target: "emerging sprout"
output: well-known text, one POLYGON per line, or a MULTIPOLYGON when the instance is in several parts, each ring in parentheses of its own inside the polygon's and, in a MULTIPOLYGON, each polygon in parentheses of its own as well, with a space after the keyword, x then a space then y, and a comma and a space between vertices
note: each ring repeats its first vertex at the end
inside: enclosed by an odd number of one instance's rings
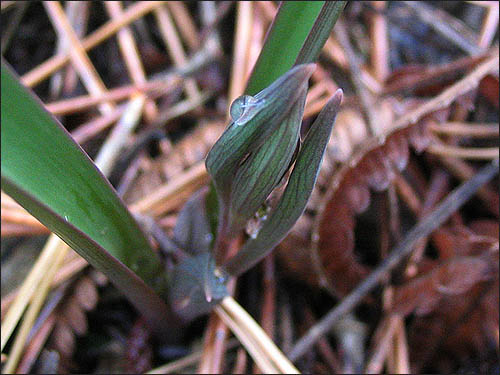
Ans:
POLYGON ((219 203, 218 232, 214 250, 218 267, 223 266, 225 247, 229 238, 238 233, 255 214, 282 179, 297 156, 294 168, 280 202, 257 233, 249 239, 237 256, 228 263, 226 270, 234 275, 247 269, 271 250, 289 231, 304 209, 315 182, 322 158, 342 97, 342 90, 337 91, 313 124, 298 154, 296 155, 309 78, 315 69, 315 64, 302 64, 294 67, 266 88, 254 96, 244 95, 236 99, 230 107, 231 123, 210 151, 206 160, 206 166, 214 184, 219 203))
POLYGON ((303 142, 300 142, 300 131, 308 82, 316 64, 303 64, 293 68, 255 96, 242 95, 233 102, 230 109, 231 123, 209 152, 206 161, 206 166, 215 187, 219 206, 217 236, 212 253, 202 252, 188 258, 175 268, 170 292, 175 308, 180 315, 192 318, 206 312, 227 294, 225 283, 231 275, 238 275, 250 268, 269 253, 285 236, 303 212, 316 181, 321 162, 342 98, 342 91, 338 90, 322 110, 308 132, 303 142), (226 245, 232 236, 236 235, 259 210, 270 194, 281 182, 293 164, 293 169, 290 174, 284 191, 275 208, 265 212, 266 220, 262 219, 259 228, 254 232, 236 255, 228 261, 225 260, 226 245))

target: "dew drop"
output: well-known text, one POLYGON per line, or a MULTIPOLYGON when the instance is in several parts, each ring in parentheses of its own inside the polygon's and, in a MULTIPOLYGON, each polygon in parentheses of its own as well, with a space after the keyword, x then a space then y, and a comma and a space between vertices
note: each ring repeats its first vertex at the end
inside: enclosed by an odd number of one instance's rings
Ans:
POLYGON ((233 101, 230 108, 230 115, 233 121, 237 125, 242 125, 247 119, 245 115, 248 111, 248 109, 257 105, 261 101, 252 96, 248 95, 242 95, 233 101))

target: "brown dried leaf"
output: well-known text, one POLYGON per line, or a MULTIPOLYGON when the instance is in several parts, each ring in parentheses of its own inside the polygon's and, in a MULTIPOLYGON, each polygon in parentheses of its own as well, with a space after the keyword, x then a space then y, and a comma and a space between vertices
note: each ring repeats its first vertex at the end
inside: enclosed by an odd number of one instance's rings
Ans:
POLYGON ((60 354, 64 357, 71 357, 74 351, 75 345, 75 335, 71 327, 63 321, 57 323, 52 336, 52 342, 60 354))
POLYGON ((409 344, 412 349, 412 361, 415 366, 415 372, 419 372, 422 367, 431 360, 434 355, 439 353, 440 361, 443 361, 445 356, 449 356, 450 361, 455 362, 457 358, 467 358, 497 347, 498 343, 499 311, 499 302, 498 277, 488 284, 482 283, 473 287, 466 293, 460 296, 443 296, 439 308, 425 316, 417 317, 409 327, 409 344))
POLYGON ((88 327, 86 315, 79 302, 75 296, 71 296, 65 304, 62 310, 62 314, 65 318, 65 320, 77 335, 82 335, 86 333, 88 327))
POLYGON ((428 89, 437 86, 442 90, 443 85, 452 82, 458 74, 477 65, 477 64, 485 59, 486 55, 480 55, 478 56, 467 56, 452 62, 440 65, 425 65, 409 64, 392 72, 385 82, 384 94, 392 93, 396 91, 407 90, 415 90, 420 94, 428 93, 428 89))
POLYGON ((499 107, 499 78, 498 74, 494 75, 495 74, 491 74, 484 77, 481 81, 479 86, 479 90, 481 94, 487 98, 490 103, 498 109, 499 107))
POLYGON ((434 269, 427 273, 414 279, 403 285, 395 288, 394 303, 393 311, 405 316, 414 311, 418 315, 426 315, 433 311, 441 301, 444 296, 457 296, 465 293, 475 285, 481 281, 492 279, 495 271, 491 264, 490 256, 466 257, 458 256, 447 262, 438 264, 434 269))
POLYGON ((58 307, 57 314, 57 322, 50 340, 49 346, 53 347, 59 352, 62 365, 70 363, 75 347, 76 336, 81 336, 86 334, 88 329, 88 323, 86 313, 96 307, 99 298, 97 288, 92 278, 85 274, 75 281, 72 293, 63 300, 58 307))
POLYGON ((499 61, 494 57, 490 57, 487 62, 482 64, 465 78, 449 88, 433 99, 420 105, 418 101, 409 101, 399 107, 393 102, 394 110, 411 110, 385 128, 383 136, 369 138, 364 141, 341 167, 334 173, 313 227, 312 239, 313 257, 319 260, 315 264, 320 277, 329 281, 329 285, 337 295, 342 296, 354 287, 360 279, 361 270, 363 266, 358 263, 353 253, 354 235, 354 208, 358 211, 366 206, 365 201, 356 206, 352 198, 363 183, 375 191, 384 191, 391 183, 398 170, 406 164, 406 156, 409 152, 404 140, 408 141, 417 152, 421 152, 429 145, 431 138, 428 124, 444 122, 449 117, 451 104, 456 101, 468 107, 472 104, 470 93, 478 83, 499 61), (343 267, 331 267, 334 263, 343 265, 343 267), (402 155, 403 159, 399 164, 398 155, 402 155))
POLYGON ((496 233, 498 233, 498 224, 490 220, 482 220, 484 221, 472 222, 469 226, 470 228, 458 224, 451 227, 444 227, 436 230, 432 236, 432 242, 439 254, 439 259, 443 260, 452 258, 457 255, 470 256, 476 256, 488 251, 491 252, 498 248, 498 234, 496 237, 494 225, 496 225, 496 233), (473 231, 476 228, 483 233, 473 231))
POLYGON ((308 211, 317 213, 312 232, 312 257, 315 267, 314 271, 324 284, 327 279, 329 286, 337 295, 342 296, 353 288, 367 271, 365 266, 359 264, 354 254, 354 215, 363 212, 369 205, 369 196, 368 187, 378 192, 387 189, 398 172, 408 164, 409 144, 418 152, 422 152, 432 141, 429 124, 445 122, 449 116, 451 104, 456 101, 469 108, 472 104, 471 92, 480 79, 490 72, 497 62, 495 57, 490 57, 485 63, 481 64, 465 78, 447 89, 430 101, 426 101, 411 99, 404 102, 398 102, 393 99, 378 103, 375 108, 381 120, 382 136, 362 138, 360 134, 368 134, 363 129, 361 118, 354 111, 346 112, 345 108, 341 111, 329 149, 325 170, 331 177, 321 170, 319 180, 318 189, 327 188, 319 206, 308 205, 308 211), (340 168, 331 167, 338 161, 342 162, 340 168), (389 109, 384 115, 384 106, 380 103, 386 103, 389 109), (359 139, 363 140, 358 144, 350 143, 359 139), (399 117, 396 121, 390 120, 399 117))
POLYGON ((94 309, 97 304, 98 300, 98 294, 97 289, 93 281, 88 276, 83 276, 78 282, 75 287, 74 295, 78 301, 78 302, 83 309, 87 311, 94 309))

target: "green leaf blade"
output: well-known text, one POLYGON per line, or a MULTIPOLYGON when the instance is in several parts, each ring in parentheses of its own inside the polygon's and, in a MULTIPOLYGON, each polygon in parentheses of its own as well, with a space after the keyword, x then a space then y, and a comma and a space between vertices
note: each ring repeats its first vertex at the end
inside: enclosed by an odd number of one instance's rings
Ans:
POLYGON ((266 87, 279 77, 286 73, 294 65, 295 61, 325 2, 326 1, 282 1, 280 5, 276 16, 266 38, 265 43, 250 77, 245 93, 252 95, 266 87))
POLYGON ((347 2, 345 1, 326 1, 317 17, 311 30, 299 53, 295 62, 295 65, 314 62, 317 60, 323 47, 327 40, 333 28, 344 8, 347 2))
MULTIPOLYGON (((1 104, 2 122, 1 130, 2 188, 25 208, 93 265, 107 275, 117 288, 121 290, 148 320, 152 326, 165 331, 168 322, 172 323, 172 314, 159 295, 166 293, 165 274, 158 256, 151 248, 145 236, 113 188, 84 152, 71 138, 67 132, 43 107, 40 101, 21 85, 15 75, 2 59, 1 82, 2 100, 1 104)), ((172 324, 168 325, 168 329, 175 329, 172 324)))
POLYGON ((36 212, 37 219, 50 229, 97 269, 104 273, 144 316, 150 325, 159 332, 175 331, 177 328, 172 319, 173 315, 171 310, 153 289, 121 262, 107 252, 87 235, 58 215, 47 206, 13 183, 7 177, 1 176, 2 189, 11 196, 30 212, 36 212))
POLYGON ((6 66, 2 66, 2 101, 1 106, 2 116, 1 139, 2 175, 44 203, 60 216, 88 235, 100 245, 146 280, 156 277, 160 265, 158 257, 151 249, 144 235, 122 202, 114 192, 112 187, 79 146, 70 138, 68 134, 41 106, 15 79, 6 66))

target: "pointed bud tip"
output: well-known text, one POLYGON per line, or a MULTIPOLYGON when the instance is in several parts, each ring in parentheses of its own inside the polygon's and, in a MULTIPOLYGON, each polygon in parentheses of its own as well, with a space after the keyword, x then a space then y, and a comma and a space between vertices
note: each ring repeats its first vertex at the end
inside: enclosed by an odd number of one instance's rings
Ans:
POLYGON ((302 70, 305 77, 307 77, 307 80, 312 75, 316 68, 317 64, 315 63, 306 63, 308 64, 304 64, 298 65, 293 69, 302 70))
POLYGON ((326 107, 334 109, 336 111, 338 111, 342 102, 343 98, 343 90, 339 88, 336 91, 329 100, 325 106, 326 107))
POLYGON ((342 102, 343 98, 343 91, 340 87, 339 89, 337 89, 333 96, 339 103, 339 106, 342 102))

